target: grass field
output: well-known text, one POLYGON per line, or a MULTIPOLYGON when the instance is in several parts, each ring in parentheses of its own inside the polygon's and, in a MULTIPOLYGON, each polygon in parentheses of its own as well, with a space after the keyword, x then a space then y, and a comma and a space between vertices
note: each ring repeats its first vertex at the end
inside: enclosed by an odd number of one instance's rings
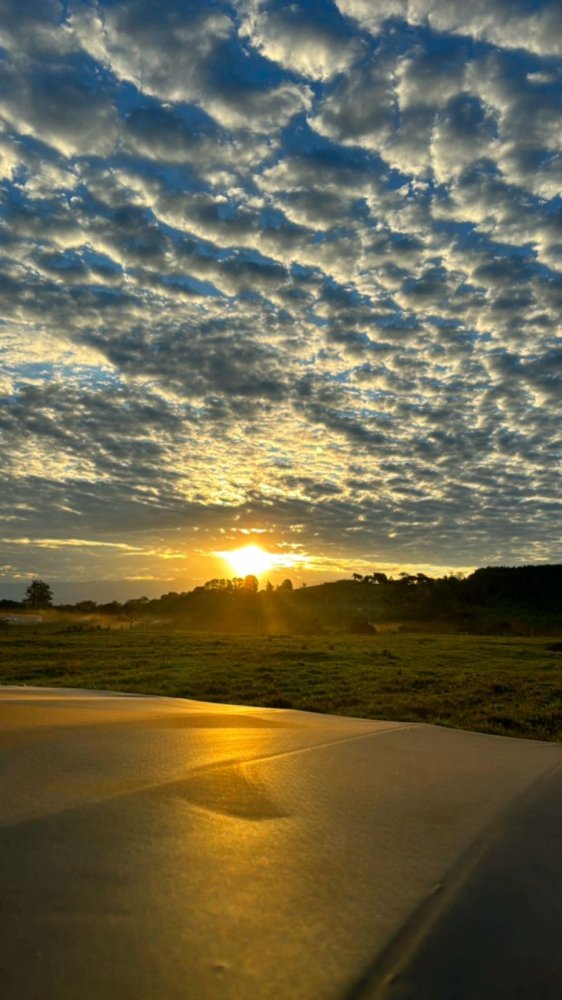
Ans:
POLYGON ((104 630, 74 634, 54 626, 11 627, 0 633, 0 683, 75 687, 168 695, 211 701, 279 707, 363 717, 435 723, 453 727, 542 740, 562 741, 562 643, 548 638, 495 638, 467 636, 382 634, 371 638, 274 636, 265 637, 166 632, 104 630))

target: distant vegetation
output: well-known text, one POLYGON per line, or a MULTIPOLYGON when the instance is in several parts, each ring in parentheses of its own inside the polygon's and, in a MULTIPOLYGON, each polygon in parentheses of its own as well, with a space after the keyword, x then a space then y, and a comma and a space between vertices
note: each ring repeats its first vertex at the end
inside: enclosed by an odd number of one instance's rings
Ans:
POLYGON ((368 717, 417 721, 544 740, 562 740, 562 565, 479 569, 465 579, 455 576, 433 579, 420 573, 392 579, 379 572, 315 586, 294 588, 289 579, 274 588, 269 582, 260 590, 256 577, 215 579, 189 592, 101 604, 89 601, 54 608, 50 586, 39 580, 31 582, 24 602, 0 601, 0 684, 26 684, 128 691, 368 717))
MULTIPOLYGON (((492 635, 523 635, 556 634, 562 630, 562 565, 481 568, 466 578, 455 576, 432 578, 421 573, 402 574, 395 580, 380 572, 364 575, 354 573, 351 579, 294 589, 290 579, 275 588, 269 582, 260 591, 256 577, 213 580, 189 592, 171 592, 153 600, 143 597, 125 602, 97 603, 93 601, 81 601, 74 605, 57 606, 56 612, 70 614, 75 623, 133 628, 161 626, 191 631, 260 634, 307 634, 340 633, 367 635, 392 627, 403 630, 492 635)), ((19 612, 49 608, 53 600, 49 585, 39 580, 30 584, 24 603, 0 600, 0 618, 19 612)))

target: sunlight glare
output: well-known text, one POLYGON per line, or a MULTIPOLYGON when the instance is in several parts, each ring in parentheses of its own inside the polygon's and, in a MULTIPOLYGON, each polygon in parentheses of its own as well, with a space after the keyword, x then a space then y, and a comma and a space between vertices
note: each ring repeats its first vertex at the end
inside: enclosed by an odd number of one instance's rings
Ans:
POLYGON ((244 577, 248 575, 253 575, 258 577, 262 574, 270 570, 278 564, 278 558, 273 554, 268 552, 256 545, 251 544, 244 547, 230 551, 226 551, 218 553, 231 567, 235 574, 240 577, 244 577))

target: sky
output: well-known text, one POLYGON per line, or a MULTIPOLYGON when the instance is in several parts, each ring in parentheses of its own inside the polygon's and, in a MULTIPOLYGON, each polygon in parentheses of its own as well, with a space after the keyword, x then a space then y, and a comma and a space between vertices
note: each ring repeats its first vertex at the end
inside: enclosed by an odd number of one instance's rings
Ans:
POLYGON ((2 209, 0 248, 0 464, 1 486, 0 597, 22 592, 33 576, 49 581, 59 599, 166 593, 229 574, 218 552, 258 543, 279 559, 270 577, 309 582, 378 570, 466 571, 475 566, 560 561, 562 166, 562 6, 558 0, 352 0, 194 2, 139 0, 0 0, 0 178, 2 209))

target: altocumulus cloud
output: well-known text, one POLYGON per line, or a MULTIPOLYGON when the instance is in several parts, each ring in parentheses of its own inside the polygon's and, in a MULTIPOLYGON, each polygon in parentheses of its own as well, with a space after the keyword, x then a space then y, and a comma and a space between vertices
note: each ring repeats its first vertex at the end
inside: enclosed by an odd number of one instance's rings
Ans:
POLYGON ((110 575, 170 577, 168 560, 217 548, 253 529, 292 550, 336 561, 460 566, 558 558, 562 291, 561 8, 558 0, 380 0, 190 2, 30 0, 23 6, 0 0, 0 121, 2 372, 0 376, 5 574, 54 573, 110 575))

